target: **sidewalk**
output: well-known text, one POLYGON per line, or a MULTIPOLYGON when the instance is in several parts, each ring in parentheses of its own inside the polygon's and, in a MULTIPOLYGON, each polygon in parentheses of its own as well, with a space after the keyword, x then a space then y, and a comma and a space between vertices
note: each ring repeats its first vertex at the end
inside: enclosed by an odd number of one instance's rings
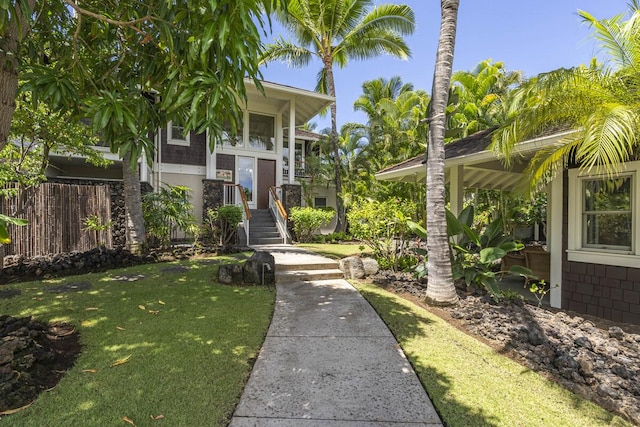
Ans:
MULTIPOLYGON (((345 280, 336 279, 276 284, 276 305, 272 322, 259 356, 231 422, 230 427, 263 426, 307 427, 314 426, 395 426, 441 426, 441 422, 420 382, 389 330, 365 299, 345 280)), ((292 246, 262 247, 275 256, 276 268, 284 263, 296 265, 331 261, 292 246)))

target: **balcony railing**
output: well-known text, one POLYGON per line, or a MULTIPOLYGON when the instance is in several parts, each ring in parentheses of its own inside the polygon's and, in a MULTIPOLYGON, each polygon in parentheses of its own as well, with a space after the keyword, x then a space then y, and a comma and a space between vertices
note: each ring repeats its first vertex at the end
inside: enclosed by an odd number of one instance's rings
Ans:
MULTIPOLYGON (((311 174, 310 173, 307 165, 303 162, 295 162, 295 166, 294 173, 295 178, 309 178, 311 174)), ((288 179, 289 175, 289 165, 285 165, 283 168, 283 177, 288 179)))

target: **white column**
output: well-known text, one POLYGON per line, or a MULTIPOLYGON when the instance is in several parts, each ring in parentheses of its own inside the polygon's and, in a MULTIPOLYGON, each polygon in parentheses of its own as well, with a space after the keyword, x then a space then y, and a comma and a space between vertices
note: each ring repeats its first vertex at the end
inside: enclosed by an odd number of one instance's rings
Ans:
POLYGON ((209 138, 209 132, 207 129, 206 134, 206 141, 207 139, 206 147, 206 151, 207 155, 206 156, 206 179, 216 179, 216 155, 215 148, 212 152, 210 149, 209 138))
POLYGON ((149 177, 149 168, 147 164, 147 159, 145 151, 143 149, 142 154, 140 160, 140 182, 145 182, 149 183, 150 182, 149 177))
POLYGON ((561 308, 562 294, 562 261, 563 255, 562 251, 563 233, 562 225, 563 221, 563 175, 561 171, 547 187, 547 220, 546 235, 548 251, 550 252, 550 284, 552 287, 550 293, 550 303, 552 307, 561 308))
POLYGON ((289 183, 293 184, 295 180, 295 137, 296 115, 296 101, 295 97, 290 100, 289 119, 289 126, 288 130, 289 134, 288 154, 289 162, 289 183))
POLYGON ((464 168, 463 164, 458 166, 454 166, 450 168, 450 210, 457 218, 463 209, 464 195, 464 168))

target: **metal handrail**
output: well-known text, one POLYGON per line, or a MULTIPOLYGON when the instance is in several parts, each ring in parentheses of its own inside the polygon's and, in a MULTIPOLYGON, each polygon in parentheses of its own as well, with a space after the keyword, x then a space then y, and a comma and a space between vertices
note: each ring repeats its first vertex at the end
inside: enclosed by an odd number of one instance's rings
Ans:
POLYGON ((276 220, 276 224, 280 234, 283 238, 286 243, 290 242, 290 238, 287 227, 288 215, 278 196, 277 189, 280 187, 270 186, 269 189, 269 207, 272 213, 276 220))

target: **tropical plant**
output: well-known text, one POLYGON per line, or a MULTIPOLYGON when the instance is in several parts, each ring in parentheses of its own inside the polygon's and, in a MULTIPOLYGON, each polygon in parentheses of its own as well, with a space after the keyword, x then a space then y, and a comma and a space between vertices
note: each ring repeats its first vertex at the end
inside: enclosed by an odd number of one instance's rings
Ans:
POLYGON ((426 296, 428 302, 436 304, 455 304, 458 300, 453 280, 447 235, 445 200, 445 186, 444 145, 446 122, 445 114, 448 100, 454 50, 459 0, 441 0, 441 25, 434 73, 431 103, 429 114, 429 138, 427 152, 426 200, 427 222, 427 245, 428 255, 427 266, 429 274, 426 296))
POLYGON ((478 131, 503 124, 507 117, 508 95, 513 87, 522 81, 522 72, 508 72, 503 62, 494 62, 490 59, 481 61, 470 71, 457 71, 453 73, 451 80, 451 90, 447 111, 448 131, 447 136, 455 139, 465 137, 478 131))
MULTIPOLYGON (((512 236, 503 232, 502 218, 498 217, 479 231, 473 229, 475 211, 473 205, 468 205, 457 217, 447 209, 447 232, 449 240, 453 280, 463 280, 467 286, 473 285, 477 287, 485 288, 496 299, 500 298, 502 293, 498 286, 497 275, 507 273, 518 274, 531 272, 529 271, 516 269, 512 272, 501 272, 496 269, 496 263, 510 252, 522 250, 525 245, 514 240, 512 236)), ((409 226, 413 232, 423 239, 427 239, 427 231, 417 223, 409 222, 409 226)), ((428 266, 423 263, 418 265, 415 270, 418 276, 428 275, 431 281, 428 266)))
POLYGON ((164 247, 169 246, 173 232, 180 230, 189 235, 193 235, 197 233, 195 230, 196 219, 193 213, 193 206, 190 201, 190 189, 183 186, 176 186, 166 185, 165 187, 161 187, 158 192, 147 193, 143 197, 143 210, 146 229, 152 242, 156 242, 164 247))
POLYGON ((361 241, 372 250, 381 267, 396 270, 402 258, 408 254, 407 238, 411 234, 407 224, 409 219, 413 218, 416 206, 410 201, 395 199, 390 199, 382 202, 371 200, 359 200, 353 204, 347 215, 349 221, 351 234, 356 239, 361 241))
POLYGON ((509 163, 516 143, 537 136, 548 130, 568 128, 574 131, 563 138, 563 144, 551 146, 537 152, 526 171, 532 192, 541 188, 565 166, 573 163, 583 170, 612 176, 620 171, 624 162, 636 157, 640 140, 640 97, 637 89, 640 85, 640 39, 636 36, 640 31, 640 3, 635 0, 629 3, 628 18, 622 13, 610 19, 599 20, 583 10, 578 12, 584 22, 592 28, 594 37, 600 42, 603 51, 608 55, 604 66, 593 59, 590 65, 557 70, 542 74, 530 80, 514 93, 508 122, 494 134, 493 149, 509 163))
POLYGON ((240 206, 230 205, 219 206, 217 209, 208 209, 206 217, 207 224, 213 237, 216 238, 221 246, 225 246, 236 242, 238 225, 242 221, 243 215, 243 211, 240 206))
POLYGON ((103 221, 98 214, 91 214, 86 217, 83 221, 84 231, 93 231, 94 233, 95 241, 98 246, 102 244, 99 239, 100 231, 109 231, 113 223, 112 221, 103 221))
MULTIPOLYGON (((410 57, 410 51, 401 36, 412 34, 415 27, 414 12, 406 5, 385 4, 369 9, 373 2, 369 0, 290 0, 287 5, 287 11, 276 12, 276 17, 295 38, 293 42, 279 38, 272 44, 267 45, 262 56, 262 62, 270 62, 276 60, 284 61, 296 68, 307 66, 313 57, 318 58, 322 65, 316 87, 319 92, 336 96, 333 68, 334 62, 341 67, 347 66, 348 60, 364 60, 385 53, 404 59, 410 57)), ((337 203, 337 220, 336 231, 344 231, 346 226, 344 205, 342 199, 342 173, 336 161, 335 166, 335 185, 338 196, 337 203)), ((331 134, 334 158, 339 159, 339 141, 335 101, 331 105, 331 134)))
POLYGON ((331 210, 308 207, 292 207, 290 213, 289 217, 292 222, 293 220, 295 234, 298 241, 302 243, 307 243, 313 241, 313 235, 323 226, 328 225, 335 215, 335 213, 331 210))

